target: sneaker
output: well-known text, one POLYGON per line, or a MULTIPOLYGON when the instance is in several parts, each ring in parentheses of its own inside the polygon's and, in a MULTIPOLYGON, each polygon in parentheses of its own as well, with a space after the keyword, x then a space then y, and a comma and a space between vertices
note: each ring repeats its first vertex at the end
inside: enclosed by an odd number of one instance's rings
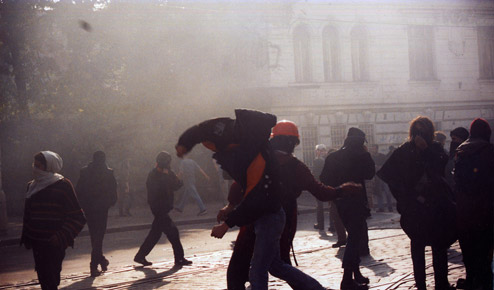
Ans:
POLYGON ((101 272, 96 268, 91 268, 90 271, 90 276, 92 277, 96 277, 101 275, 101 272))
POLYGON ((346 245, 346 241, 336 241, 338 242, 334 244, 333 243, 332 248, 338 248, 342 246, 346 245))
POLYGON ((201 216, 206 214, 207 212, 207 210, 204 210, 200 211, 197 215, 197 216, 201 216))
POLYGON ((141 257, 135 256, 134 261, 135 262, 143 265, 144 266, 148 266, 152 265, 152 263, 148 261, 147 261, 145 257, 141 257))
POLYGON ((102 258, 104 259, 100 262, 101 268, 103 272, 107 271, 109 263, 109 262, 106 258, 102 258))
POLYGON ((182 258, 178 260, 175 260, 175 265, 178 266, 182 266, 191 265, 193 262, 184 258, 182 258))

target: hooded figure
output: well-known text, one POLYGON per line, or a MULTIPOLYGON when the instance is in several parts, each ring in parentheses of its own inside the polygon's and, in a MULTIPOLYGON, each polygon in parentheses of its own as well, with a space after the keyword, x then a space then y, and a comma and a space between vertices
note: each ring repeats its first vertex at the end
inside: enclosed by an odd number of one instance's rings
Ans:
POLYGON ((375 164, 370 154, 364 144, 366 141, 364 131, 353 127, 349 129, 347 137, 342 148, 328 155, 326 159, 320 178, 323 183, 335 187, 339 186, 346 182, 354 182, 362 185, 362 189, 359 194, 344 197, 335 201, 340 217, 348 233, 347 244, 342 265, 344 272, 343 278, 341 282, 341 289, 366 289, 369 279, 361 275, 359 268, 360 260, 359 256, 369 254, 368 245, 368 237, 366 219, 370 214, 365 187, 365 180, 369 180, 373 178, 375 174, 375 164))
POLYGON ((42 151, 34 156, 33 170, 34 180, 29 183, 25 205, 21 243, 33 251, 35 266, 42 289, 57 289, 60 282, 60 274, 65 253, 65 249, 69 246, 73 246, 75 238, 83 228, 86 221, 77 199, 70 181, 58 173, 61 169, 63 162, 57 153, 50 151, 42 151))
POLYGON ((450 145, 449 158, 445 171, 445 178, 450 187, 454 188, 455 184, 453 176, 454 160, 458 146, 468 139, 469 135, 468 130, 462 127, 458 127, 450 132, 451 141, 450 145))
POLYGON ((464 289, 492 289, 492 273, 491 268, 494 234, 494 145, 490 143, 491 129, 486 120, 478 118, 473 121, 470 128, 470 137, 458 147, 456 155, 454 172, 455 188, 457 199, 457 205, 459 240, 466 271, 466 279, 458 280, 458 285, 464 289))
POLYGON ((93 155, 93 161, 80 170, 80 177, 76 187, 76 191, 82 207, 86 215, 91 241, 92 249, 90 267, 91 276, 96 276, 100 275, 97 265, 100 265, 102 271, 106 271, 109 263, 103 254, 103 241, 107 226, 108 212, 109 208, 115 204, 117 200, 117 185, 113 170, 108 167, 106 163, 106 154, 102 151, 96 151, 93 155))

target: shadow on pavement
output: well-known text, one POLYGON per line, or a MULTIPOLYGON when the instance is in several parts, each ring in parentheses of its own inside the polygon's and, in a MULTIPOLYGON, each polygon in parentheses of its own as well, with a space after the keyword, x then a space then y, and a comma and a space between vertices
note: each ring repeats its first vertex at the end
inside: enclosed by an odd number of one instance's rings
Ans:
POLYGON ((79 281, 65 287, 59 289, 97 289, 96 287, 92 287, 92 285, 95 279, 95 277, 93 277, 89 276, 79 281))

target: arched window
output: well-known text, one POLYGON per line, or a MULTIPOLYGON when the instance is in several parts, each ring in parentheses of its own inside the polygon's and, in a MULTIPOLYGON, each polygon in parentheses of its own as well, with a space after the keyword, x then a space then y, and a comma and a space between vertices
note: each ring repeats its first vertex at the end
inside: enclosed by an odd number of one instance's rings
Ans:
POLYGON ((322 35, 323 52, 324 76, 326 82, 334 81, 338 81, 341 79, 340 66, 340 59, 339 48, 338 33, 336 27, 328 26, 324 28, 322 35))
POLYGON ((293 36, 294 50, 295 72, 295 78, 297 82, 308 82, 312 81, 312 75, 310 59, 311 59, 310 52, 310 36, 308 28, 304 25, 301 25, 294 29, 293 36))
POLYGON ((367 32, 364 27, 359 26, 352 29, 351 34, 351 45, 352 63, 353 81, 365 81, 369 80, 368 63, 367 54, 368 56, 368 41, 367 32))

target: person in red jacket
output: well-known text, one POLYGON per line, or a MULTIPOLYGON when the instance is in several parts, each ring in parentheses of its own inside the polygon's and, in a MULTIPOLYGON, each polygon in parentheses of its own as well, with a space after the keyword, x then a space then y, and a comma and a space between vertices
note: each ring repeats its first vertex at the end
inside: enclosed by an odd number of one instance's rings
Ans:
MULTIPOLYGON (((307 190, 319 200, 324 201, 333 200, 345 194, 358 193, 361 187, 360 185, 349 183, 336 188, 324 185, 316 180, 307 166, 293 155, 294 149, 299 143, 299 135, 297 126, 293 122, 284 120, 279 122, 273 129, 272 138, 270 141, 277 161, 280 167, 281 193, 281 201, 285 214, 286 223, 280 241, 280 248, 281 258, 286 264, 291 264, 289 252, 296 232, 297 224, 297 199, 303 190, 307 190)), ((251 225, 241 227, 236 241, 233 254, 228 267, 227 276, 228 289, 245 289, 245 283, 248 279, 249 262, 252 256, 256 237, 254 229, 251 225)), ((241 187, 234 183, 231 188, 229 195, 229 204, 218 213, 218 222, 226 219, 228 215, 242 199, 242 194, 241 187)), ((306 289, 303 287, 301 288, 296 285, 289 284, 294 289, 306 289)))
POLYGON ((268 272, 277 277, 284 280, 300 289, 324 289, 316 280, 294 267, 282 261, 280 257, 280 239, 285 223, 285 214, 281 205, 279 169, 274 152, 269 143, 271 128, 276 125, 276 116, 258 111, 235 109, 236 119, 226 118, 220 118, 208 120, 190 128, 181 135, 176 146, 177 155, 181 157, 192 149, 195 144, 202 143, 216 153, 212 156, 217 162, 240 186, 243 192, 242 201, 229 214, 223 223, 213 227, 211 235, 221 239, 230 227, 252 225, 256 234, 252 258, 250 261, 249 278, 252 290, 267 289, 268 283, 268 272))

